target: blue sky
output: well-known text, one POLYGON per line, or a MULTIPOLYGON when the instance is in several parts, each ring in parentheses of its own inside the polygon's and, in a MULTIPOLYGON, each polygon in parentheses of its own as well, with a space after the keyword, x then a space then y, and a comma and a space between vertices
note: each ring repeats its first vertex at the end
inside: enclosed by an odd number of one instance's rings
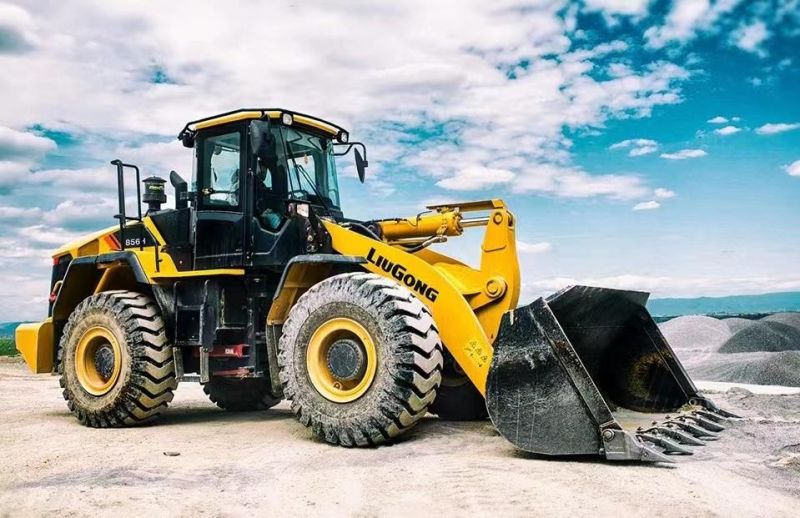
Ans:
MULTIPOLYGON (((649 290, 661 297, 800 290, 800 144, 800 1, 674 0, 496 1, 451 1, 437 2, 270 2, 270 6, 244 2, 171 2, 167 5, 147 2, 0 2, 0 263, 5 281, 0 287, 0 320, 36 318, 45 312, 51 250, 72 236, 113 223, 115 180, 108 161, 118 157, 141 165, 146 174, 191 173, 191 157, 173 137, 187 120, 244 106, 284 106, 339 122, 369 146, 370 167, 366 186, 354 179, 351 164, 342 163, 342 194, 348 216, 366 218, 415 214, 429 202, 503 197, 517 216, 526 300, 576 282, 649 290)), ((473 230, 443 248, 472 262, 477 258, 481 234, 473 230)))

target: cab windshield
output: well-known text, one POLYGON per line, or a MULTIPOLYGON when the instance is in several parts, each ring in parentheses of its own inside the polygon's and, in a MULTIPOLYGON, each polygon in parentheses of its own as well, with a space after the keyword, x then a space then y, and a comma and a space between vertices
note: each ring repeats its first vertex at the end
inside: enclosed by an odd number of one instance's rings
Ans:
POLYGON ((326 206, 340 208, 340 203, 338 185, 332 144, 329 139, 321 137, 290 127, 282 127, 281 131, 285 147, 287 170, 288 198, 313 202, 326 206))

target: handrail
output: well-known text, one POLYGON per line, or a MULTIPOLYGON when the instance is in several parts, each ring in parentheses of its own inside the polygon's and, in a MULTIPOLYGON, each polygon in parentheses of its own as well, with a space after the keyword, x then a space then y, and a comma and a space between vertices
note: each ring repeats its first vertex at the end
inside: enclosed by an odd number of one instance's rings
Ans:
MULTIPOLYGON (((142 221, 141 204, 140 179, 140 173, 139 169, 136 165, 123 163, 120 159, 111 160, 111 164, 116 166, 117 170, 118 196, 118 200, 119 212, 113 217, 119 220, 120 226, 120 236, 122 239, 122 233, 127 221, 142 221), (136 177, 137 199, 137 203, 138 217, 127 217, 125 208, 124 177, 124 168, 131 168, 135 171, 136 177)), ((124 241, 122 244, 124 250, 124 241)))

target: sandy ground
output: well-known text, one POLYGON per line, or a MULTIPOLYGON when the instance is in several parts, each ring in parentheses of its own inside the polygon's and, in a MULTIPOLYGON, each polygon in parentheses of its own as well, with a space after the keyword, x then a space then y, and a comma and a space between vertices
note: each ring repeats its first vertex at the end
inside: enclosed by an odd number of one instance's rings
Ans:
POLYGON ((103 515, 203 516, 283 513, 310 516, 439 516, 457 512, 470 515, 639 516, 796 516, 800 503, 800 394, 770 396, 750 394, 737 389, 712 396, 718 403, 747 417, 725 431, 722 438, 671 465, 612 464, 593 460, 548 460, 522 455, 495 433, 489 422, 462 424, 427 418, 402 443, 373 449, 347 449, 319 443, 291 416, 285 404, 264 413, 231 414, 217 409, 207 401, 197 384, 181 385, 172 406, 156 426, 134 429, 96 430, 80 427, 67 411, 55 377, 30 375, 21 363, 0 358, 0 516, 56 515, 61 516, 103 515))

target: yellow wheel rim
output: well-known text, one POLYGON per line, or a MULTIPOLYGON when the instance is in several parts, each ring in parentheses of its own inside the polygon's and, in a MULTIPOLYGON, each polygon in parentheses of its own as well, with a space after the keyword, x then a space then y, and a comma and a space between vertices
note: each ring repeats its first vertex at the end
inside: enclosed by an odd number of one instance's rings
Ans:
POLYGON ((112 332, 107 328, 100 326, 95 326, 86 330, 80 338, 75 355, 76 372, 79 383, 89 394, 100 396, 109 392, 119 378, 122 358, 120 345, 112 332))
POLYGON ((307 370, 310 380, 317 391, 328 400, 338 403, 347 403, 357 400, 368 390, 374 380, 377 367, 377 350, 370 334, 361 324, 349 318, 337 317, 324 322, 313 334, 308 345, 306 357, 307 370), (351 355, 355 353, 357 359, 351 375, 344 378, 331 366, 331 353, 338 348, 346 347, 351 355))

